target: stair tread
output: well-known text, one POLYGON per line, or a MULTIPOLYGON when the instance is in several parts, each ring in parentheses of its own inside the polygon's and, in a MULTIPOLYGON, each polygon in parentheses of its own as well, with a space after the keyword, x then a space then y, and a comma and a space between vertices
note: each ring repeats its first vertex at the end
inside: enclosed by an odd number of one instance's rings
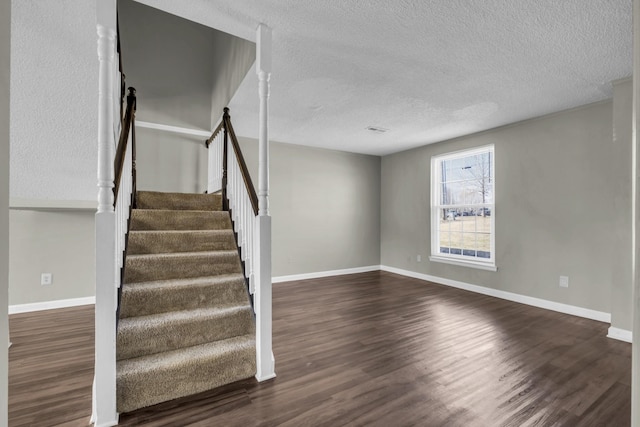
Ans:
POLYGON ((200 359, 221 354, 238 349, 249 349, 255 346, 255 336, 252 334, 243 335, 189 347, 182 348, 166 352, 147 355, 129 359, 124 359, 117 362, 118 373, 118 377, 124 376, 134 371, 151 372, 166 368, 170 368, 183 361, 186 356, 192 359, 200 359))
POLYGON ((130 231, 147 230, 210 230, 231 229, 231 223, 229 212, 225 211, 189 210, 149 209, 133 209, 131 216, 130 231))
POLYGON ((135 358, 117 361, 117 407, 119 412, 126 412, 143 407, 201 392, 254 376, 256 372, 256 347, 254 335, 244 335, 223 340, 135 358))
POLYGON ((234 230, 230 229, 195 229, 193 230, 132 230, 128 233, 131 234, 149 235, 156 234, 196 234, 200 233, 215 234, 232 234, 234 230))
POLYGON ((122 300, 120 314, 121 319, 131 317, 174 311, 186 310, 201 307, 222 307, 237 304, 248 304, 248 299, 246 291, 246 282, 243 273, 232 273, 213 276, 203 276, 191 278, 168 279, 125 284, 122 289, 122 300))
POLYGON ((238 255, 237 250, 216 250, 214 251, 204 251, 188 252, 166 253, 142 254, 135 254, 127 255, 127 259, 133 260, 135 259, 156 258, 158 257, 167 258, 200 257, 215 256, 221 256, 238 255))
POLYGON ((219 307, 197 308, 121 319, 117 333, 117 359, 120 360, 139 357, 145 355, 166 352, 201 344, 254 333, 255 329, 253 314, 250 306, 234 304, 227 307, 219 307))
POLYGON ((145 191, 138 191, 136 198, 138 208, 144 209, 160 207, 168 207, 175 210, 181 210, 196 207, 212 210, 222 210, 222 200, 220 194, 185 193, 169 192, 145 191))
POLYGON ((224 274, 212 276, 205 276, 181 279, 170 279, 140 282, 128 284, 123 288, 123 292, 127 292, 131 290, 148 288, 149 289, 158 289, 166 287, 183 287, 212 284, 234 280, 240 280, 244 282, 244 276, 240 273, 232 273, 230 274, 224 274))
POLYGON ((180 210, 172 209, 145 209, 135 208, 132 212, 147 213, 159 212, 168 213, 172 213, 176 215, 188 214, 193 213, 203 213, 210 214, 214 216, 219 215, 226 215, 229 213, 226 211, 215 211, 203 209, 178 209, 180 210))
POLYGON ((248 305, 241 306, 236 304, 225 307, 204 307, 193 309, 174 311, 141 316, 130 317, 121 319, 118 327, 118 331, 145 325, 152 327, 175 322, 175 323, 186 322, 193 320, 206 319, 211 319, 221 317, 243 311, 252 311, 248 305))

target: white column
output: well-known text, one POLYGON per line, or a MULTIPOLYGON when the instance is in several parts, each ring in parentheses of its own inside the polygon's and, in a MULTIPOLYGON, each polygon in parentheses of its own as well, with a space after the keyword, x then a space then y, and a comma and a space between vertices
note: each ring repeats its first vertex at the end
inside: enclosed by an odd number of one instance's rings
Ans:
POLYGON ((113 211, 113 202, 114 172, 113 165, 115 153, 115 141, 113 137, 113 123, 114 119, 113 108, 113 88, 114 82, 112 73, 116 49, 116 31, 112 28, 97 24, 98 44, 99 74, 98 102, 99 104, 98 113, 98 202, 98 213, 113 211))
POLYGON ((259 210, 259 215, 269 215, 269 153, 268 130, 268 103, 270 92, 269 82, 271 71, 271 29, 263 24, 259 24, 257 31, 257 49, 256 70, 259 82, 259 99, 260 103, 259 126, 259 183, 258 188, 259 210))
POLYGON ((114 119, 114 103, 118 101, 114 97, 116 42, 116 0, 97 0, 97 21, 99 76, 98 99, 98 206, 95 225, 96 233, 96 295, 95 318, 95 370, 94 374, 92 422, 97 426, 112 426, 118 424, 118 416, 116 408, 116 322, 117 295, 115 259, 116 243, 116 218, 113 205, 114 171, 113 167, 115 151, 114 119))
POLYGON ((257 39, 256 70, 259 81, 260 118, 259 125, 259 181, 258 190, 259 214, 257 218, 255 234, 256 238, 256 275, 257 283, 255 295, 256 323, 257 369, 256 378, 260 381, 265 381, 276 376, 275 371, 275 363, 272 351, 272 293, 271 270, 271 219, 269 215, 269 153, 268 130, 268 112, 269 82, 271 70, 271 29, 261 23, 257 29, 257 39))
POLYGON ((640 255, 640 220, 639 216, 640 210, 640 203, 638 166, 640 162, 640 44, 640 0, 633 0, 633 156, 632 180, 633 216, 632 234, 634 242, 632 254, 633 270, 633 309, 632 370, 631 423, 632 427, 640 427, 640 303, 640 280, 638 255, 640 255))

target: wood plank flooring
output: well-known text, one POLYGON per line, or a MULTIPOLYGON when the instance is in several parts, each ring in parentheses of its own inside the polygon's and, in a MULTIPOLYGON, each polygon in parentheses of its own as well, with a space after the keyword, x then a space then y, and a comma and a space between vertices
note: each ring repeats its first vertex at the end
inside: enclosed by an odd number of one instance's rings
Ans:
POLYGON ((9 352, 9 426, 88 426, 91 410, 91 399, 94 365, 94 305, 64 309, 9 315, 10 338, 12 343, 9 352))
MULTIPOLYGON (((623 427, 630 425, 631 345, 606 338, 607 324, 565 315, 382 272, 352 275, 278 284, 274 285, 274 349, 277 378, 262 384, 250 379, 205 393, 120 415, 121 426, 483 426, 600 426, 623 427)), ((87 425, 90 411, 93 353, 93 308, 86 307, 12 316, 10 320, 13 346, 10 352, 10 426, 87 425)))

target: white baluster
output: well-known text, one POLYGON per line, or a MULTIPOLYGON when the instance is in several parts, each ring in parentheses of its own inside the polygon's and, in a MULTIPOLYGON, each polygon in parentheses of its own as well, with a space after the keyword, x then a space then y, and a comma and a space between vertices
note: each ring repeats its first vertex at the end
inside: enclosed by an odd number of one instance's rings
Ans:
POLYGON ((245 199, 244 195, 246 190, 243 184, 243 180, 241 180, 239 184, 240 186, 239 200, 240 202, 238 224, 239 231, 238 234, 238 243, 240 247, 245 247, 245 231, 243 226, 244 224, 244 219, 246 207, 245 199))

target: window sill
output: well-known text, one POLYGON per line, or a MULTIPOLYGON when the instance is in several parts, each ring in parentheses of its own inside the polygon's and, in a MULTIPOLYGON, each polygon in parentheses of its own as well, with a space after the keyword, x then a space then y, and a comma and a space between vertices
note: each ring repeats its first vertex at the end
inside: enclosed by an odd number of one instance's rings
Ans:
POLYGON ((471 261, 468 261, 437 256, 430 256, 429 259, 432 262, 437 262, 442 263, 459 266, 474 268, 493 272, 497 271, 497 267, 493 264, 480 263, 471 261))

